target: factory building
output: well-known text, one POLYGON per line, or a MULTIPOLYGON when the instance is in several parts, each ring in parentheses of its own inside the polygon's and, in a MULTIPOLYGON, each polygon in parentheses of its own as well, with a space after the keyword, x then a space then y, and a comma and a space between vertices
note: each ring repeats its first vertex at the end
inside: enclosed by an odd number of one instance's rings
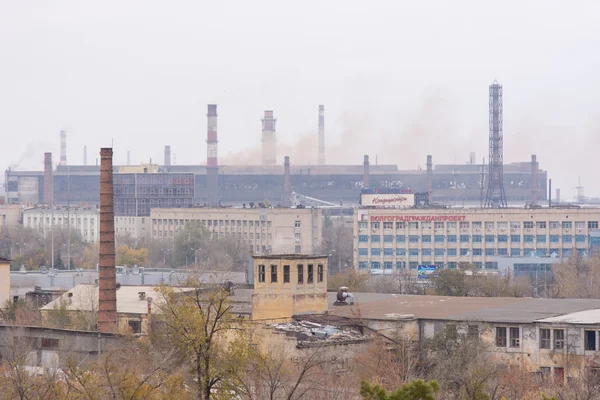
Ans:
POLYGON ((500 258, 546 257, 553 258, 567 257, 577 251, 585 255, 590 249, 590 237, 597 232, 600 219, 600 208, 509 208, 505 209, 445 208, 403 208, 366 208, 356 209, 354 215, 354 266, 363 271, 373 270, 391 273, 399 269, 417 270, 420 265, 435 266, 439 268, 456 268, 460 262, 472 263, 479 269, 497 270, 500 258))
POLYGON ((301 253, 314 254, 321 245, 322 237, 322 213, 320 209, 312 208, 210 208, 196 207, 194 208, 154 208, 150 212, 152 238, 156 240, 173 240, 177 231, 183 228, 188 222, 195 221, 203 226, 211 238, 219 239, 226 238, 235 238, 245 244, 252 253, 273 253, 288 254, 301 253))
POLYGON ((99 210, 95 207, 80 207, 76 206, 66 207, 61 206, 49 207, 44 206, 28 209, 23 212, 23 226, 39 231, 45 237, 49 237, 53 228, 68 229, 79 232, 84 240, 91 243, 97 243, 99 236, 99 210))

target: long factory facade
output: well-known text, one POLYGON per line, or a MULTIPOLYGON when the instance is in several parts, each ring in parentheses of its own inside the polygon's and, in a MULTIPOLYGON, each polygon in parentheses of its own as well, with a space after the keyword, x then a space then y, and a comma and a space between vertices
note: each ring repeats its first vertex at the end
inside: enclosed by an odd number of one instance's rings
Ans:
POLYGON ((532 257, 541 258, 545 257, 554 259, 568 257, 576 251, 587 255, 598 233, 598 226, 600 219, 600 208, 512 208, 498 209, 464 208, 358 208, 354 214, 354 266, 360 270, 387 273, 399 270, 417 270, 419 266, 455 269, 462 262, 472 263, 479 269, 498 270, 499 259, 532 257))

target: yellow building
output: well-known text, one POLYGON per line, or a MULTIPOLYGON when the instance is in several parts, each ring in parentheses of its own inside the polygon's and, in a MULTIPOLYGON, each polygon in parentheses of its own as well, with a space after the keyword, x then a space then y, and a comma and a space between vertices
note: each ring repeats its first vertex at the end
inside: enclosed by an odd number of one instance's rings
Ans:
POLYGON ((0 257, 0 309, 5 307, 10 298, 10 260, 0 257))
POLYGON ((21 206, 17 204, 0 204, 0 231, 1 233, 4 229, 16 226, 20 222, 21 218, 21 206))
POLYGON ((138 174, 147 173, 159 173, 159 168, 158 164, 144 163, 139 165, 127 166, 119 166, 119 173, 123 174, 124 173, 140 173, 138 174))
POLYGON ((276 255, 254 256, 254 292, 252 296, 252 319, 256 321, 265 320, 289 320, 293 315, 323 313, 328 310, 327 285, 327 256, 280 254, 276 255))
POLYGON ((315 253, 321 245, 322 237, 322 214, 320 209, 312 208, 210 208, 199 207, 195 208, 152 208, 151 213, 151 226, 153 239, 172 239, 177 231, 181 229, 190 221, 195 221, 201 224, 205 228, 212 238, 236 238, 247 246, 249 250, 255 253, 315 253))

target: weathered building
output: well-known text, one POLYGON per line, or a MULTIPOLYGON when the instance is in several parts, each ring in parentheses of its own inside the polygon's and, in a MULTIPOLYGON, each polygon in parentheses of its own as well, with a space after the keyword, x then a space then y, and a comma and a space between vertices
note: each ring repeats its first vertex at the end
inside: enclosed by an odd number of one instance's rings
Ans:
POLYGON ((234 238, 240 241, 253 253, 314 253, 321 246, 322 236, 322 213, 320 209, 312 208, 213 208, 196 207, 192 208, 156 208, 151 211, 152 239, 173 239, 176 232, 192 221, 199 223, 212 238, 234 238))
POLYGON ((10 299, 10 260, 0 257, 0 309, 6 307, 7 303, 10 299))
POLYGON ((23 211, 23 226, 34 229, 39 232, 45 237, 49 236, 53 228, 77 231, 85 241, 92 243, 97 242, 99 237, 99 212, 98 208, 90 206, 63 206, 47 207, 43 206, 29 209, 23 211))
POLYGON ((274 254, 270 255, 255 256, 253 265, 254 273, 254 292, 252 296, 252 317, 253 321, 276 320, 289 320, 295 315, 310 313, 324 313, 328 310, 327 291, 327 257, 298 254, 274 254))

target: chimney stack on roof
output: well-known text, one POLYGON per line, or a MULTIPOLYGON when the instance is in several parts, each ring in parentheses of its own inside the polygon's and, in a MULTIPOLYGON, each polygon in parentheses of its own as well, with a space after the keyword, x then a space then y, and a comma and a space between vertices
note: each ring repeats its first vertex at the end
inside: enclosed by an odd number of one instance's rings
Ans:
POLYGON ((283 192, 283 196, 282 203, 283 207, 290 207, 291 199, 291 193, 290 170, 290 157, 285 155, 284 164, 284 177, 283 192))
POLYGON ((218 151, 217 106, 216 104, 208 104, 207 107, 207 204, 210 206, 217 206, 219 201, 218 174, 218 151))
POLYGON ((325 154, 325 138, 324 115, 324 105, 319 105, 318 118, 318 165, 325 165, 326 161, 325 154))
POLYGON ((363 189, 369 189, 369 157, 368 155, 364 155, 364 159, 363 166, 364 164, 363 173, 363 189))
POLYGON ((45 205, 49 206, 53 206, 53 174, 52 153, 44 153, 44 180, 43 201, 45 205))
POLYGON ((59 165, 63 166, 67 165, 67 152, 66 147, 67 149, 66 138, 66 132, 65 130, 61 130, 60 134, 61 138, 61 146, 60 161, 59 165))
POLYGON ((273 110, 264 110, 264 117, 262 120, 262 165, 276 165, 276 120, 273 116, 273 110))
POLYGON ((427 176, 426 175, 427 183, 427 190, 429 201, 432 201, 433 199, 432 193, 433 189, 433 182, 432 184, 433 179, 432 174, 433 176, 432 167, 432 155, 427 155, 427 161, 426 165, 427 171, 426 170, 427 176))

